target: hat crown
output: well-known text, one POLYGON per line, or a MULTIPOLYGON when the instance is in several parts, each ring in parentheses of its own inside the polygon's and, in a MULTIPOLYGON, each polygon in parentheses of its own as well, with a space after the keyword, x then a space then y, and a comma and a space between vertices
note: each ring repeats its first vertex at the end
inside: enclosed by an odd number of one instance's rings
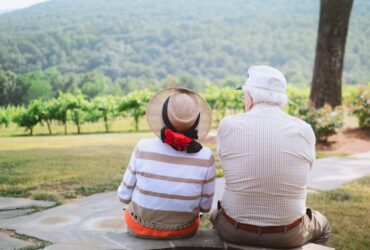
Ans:
POLYGON ((248 74, 249 76, 245 85, 272 91, 274 92, 285 93, 286 89, 286 80, 282 72, 275 68, 266 65, 263 65, 259 66, 253 66, 248 69, 248 74))
MULTIPOLYGON (((172 124, 178 126, 178 124, 188 123, 184 128, 186 130, 194 125, 199 115, 199 122, 197 127, 195 128, 198 133, 198 139, 200 140, 206 137, 211 127, 212 116, 211 111, 206 101, 197 93, 191 90, 183 88, 167 88, 159 91, 153 96, 147 106, 146 115, 149 127, 160 139, 161 137, 161 131, 166 125, 163 120, 163 110, 166 100, 168 100, 167 107, 167 116, 172 124), (177 108, 184 108, 181 106, 184 106, 185 111, 177 112, 177 108), (185 93, 187 95, 186 99, 179 95, 185 93), (194 97, 196 101, 193 100, 194 97)), ((183 128, 180 127, 175 127, 180 133, 183 128)))
POLYGON ((184 91, 176 91, 170 95, 167 110, 168 118, 173 126, 179 131, 184 131, 192 127, 196 120, 199 114, 200 110, 198 99, 193 95, 184 91))

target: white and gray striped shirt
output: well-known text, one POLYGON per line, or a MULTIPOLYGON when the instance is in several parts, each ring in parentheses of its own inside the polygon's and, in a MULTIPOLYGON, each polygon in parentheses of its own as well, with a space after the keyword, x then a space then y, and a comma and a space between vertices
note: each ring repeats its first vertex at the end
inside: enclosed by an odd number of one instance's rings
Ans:
POLYGON ((226 213, 240 223, 245 223, 260 226, 270 226, 287 225, 304 215, 306 207, 306 192, 307 176, 315 158, 315 136, 310 125, 299 119, 286 114, 277 106, 266 104, 256 104, 249 112, 227 117, 220 123, 217 136, 218 151, 224 173, 226 184, 222 202, 226 213))
POLYGON ((175 225, 180 225, 191 223, 198 215, 200 211, 207 211, 211 208, 215 186, 215 164, 212 152, 207 148, 203 147, 203 149, 197 153, 189 153, 177 151, 170 146, 157 139, 142 139, 136 146, 117 192, 120 200, 126 204, 130 203, 129 209, 142 220, 158 226, 175 225))

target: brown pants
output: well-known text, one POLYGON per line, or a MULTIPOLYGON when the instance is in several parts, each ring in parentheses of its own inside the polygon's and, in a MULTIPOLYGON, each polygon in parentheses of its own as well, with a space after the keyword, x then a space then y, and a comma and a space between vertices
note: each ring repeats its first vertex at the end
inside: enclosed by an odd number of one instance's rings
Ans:
POLYGON ((326 218, 319 212, 307 209, 307 213, 304 215, 302 223, 287 232, 279 233, 265 233, 259 234, 250 232, 237 228, 228 222, 222 214, 222 208, 211 211, 210 219, 221 238, 228 242, 245 245, 258 246, 276 248, 292 248, 301 246, 308 242, 317 243, 317 244, 326 245, 331 231, 331 228, 326 218))

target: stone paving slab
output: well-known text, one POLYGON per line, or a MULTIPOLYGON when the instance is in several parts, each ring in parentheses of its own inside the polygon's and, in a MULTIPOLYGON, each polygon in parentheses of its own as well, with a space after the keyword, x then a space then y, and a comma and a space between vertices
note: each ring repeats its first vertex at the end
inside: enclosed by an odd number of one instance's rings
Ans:
POLYGON ((44 201, 28 199, 20 198, 4 197, 0 197, 0 211, 6 210, 23 209, 33 207, 40 207, 47 208, 55 205, 55 203, 50 201, 44 201))
POLYGON ((105 239, 105 233, 110 232, 122 233, 126 231, 126 227, 123 218, 123 204, 119 202, 115 192, 97 194, 61 206, 55 207, 25 216, 16 217, 10 219, 0 220, 0 228, 9 229, 14 229, 19 234, 23 234, 54 243, 83 245, 99 247, 101 249, 116 248, 115 243, 108 239, 105 239))
POLYGON ((21 216, 25 215, 30 214, 36 211, 35 209, 16 209, 14 210, 10 210, 0 211, 0 220, 10 218, 21 216))
POLYGON ((1 233, 0 231, 0 249, 3 250, 10 250, 17 249, 25 247, 29 247, 33 246, 33 244, 29 242, 25 241, 15 238, 11 237, 4 233, 1 233))
POLYGON ((336 188, 346 183, 370 174, 370 152, 368 152, 342 158, 337 157, 333 157, 316 160, 312 169, 309 175, 308 183, 308 187, 318 190, 325 191, 331 190, 336 188))
MULTIPOLYGON (((166 249, 224 249, 255 250, 267 250, 272 248, 265 248, 249 246, 242 246, 225 242, 220 239, 215 230, 200 230, 197 234, 192 237, 187 239, 171 240, 155 240, 145 239, 145 240, 133 237, 126 233, 122 234, 112 233, 108 234, 108 238, 116 242, 120 245, 119 249, 132 250, 136 250, 138 249, 143 250, 166 249)), ((301 249, 304 250, 329 250, 334 248, 331 248, 315 244, 308 244, 304 246, 292 249, 295 250, 301 249)))

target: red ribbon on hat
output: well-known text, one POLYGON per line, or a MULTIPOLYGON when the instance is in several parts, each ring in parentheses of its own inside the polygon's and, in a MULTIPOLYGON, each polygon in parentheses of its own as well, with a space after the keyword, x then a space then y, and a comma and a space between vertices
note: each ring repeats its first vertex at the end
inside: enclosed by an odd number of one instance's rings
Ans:
POLYGON ((193 140, 193 139, 190 138, 183 134, 175 132, 170 129, 166 128, 164 131, 164 143, 165 143, 171 146, 175 149, 179 151, 182 151, 186 149, 193 140))

